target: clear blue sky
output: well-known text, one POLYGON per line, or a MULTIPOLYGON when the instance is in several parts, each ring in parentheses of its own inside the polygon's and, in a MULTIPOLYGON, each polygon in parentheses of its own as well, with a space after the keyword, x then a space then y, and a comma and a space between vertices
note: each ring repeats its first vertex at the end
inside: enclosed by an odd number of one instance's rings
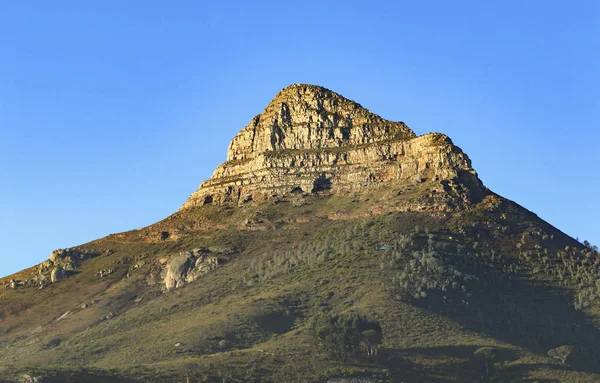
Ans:
POLYGON ((470 156, 484 183, 496 192, 519 203, 572 236, 600 244, 599 152, 600 132, 600 2, 596 1, 251 1, 18 1, 0 1, 0 230, 1 234, 0 275, 6 275, 45 260, 53 249, 73 246, 113 233, 146 226, 173 213, 225 157, 229 140, 285 86, 300 82, 324 85, 389 119, 404 121, 419 134, 435 131, 446 133, 470 156))

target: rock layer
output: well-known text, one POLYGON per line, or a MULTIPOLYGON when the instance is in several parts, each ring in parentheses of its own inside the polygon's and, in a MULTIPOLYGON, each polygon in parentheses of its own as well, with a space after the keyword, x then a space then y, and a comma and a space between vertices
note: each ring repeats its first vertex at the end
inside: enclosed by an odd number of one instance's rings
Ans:
POLYGON ((440 190, 453 190, 463 203, 480 197, 485 190, 472 167, 469 159, 447 136, 437 133, 418 136, 402 122, 388 121, 334 92, 319 86, 296 84, 282 90, 269 105, 233 138, 228 151, 227 161, 218 166, 211 178, 200 185, 199 189, 192 194, 182 209, 207 204, 240 203, 298 192, 305 193, 325 192, 338 193, 357 191, 384 183, 410 183, 431 181, 440 184, 440 190))

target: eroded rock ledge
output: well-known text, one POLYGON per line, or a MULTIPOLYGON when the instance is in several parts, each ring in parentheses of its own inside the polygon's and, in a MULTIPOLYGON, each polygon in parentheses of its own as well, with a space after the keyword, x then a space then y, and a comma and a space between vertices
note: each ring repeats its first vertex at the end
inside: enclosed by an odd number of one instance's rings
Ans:
POLYGON ((446 135, 435 133, 418 136, 403 123, 388 121, 334 92, 319 86, 296 84, 282 90, 261 114, 257 116, 234 137, 229 147, 227 161, 218 166, 211 178, 200 185, 199 189, 192 194, 182 209, 207 204, 242 203, 295 193, 341 193, 359 190, 383 183, 410 183, 431 181, 439 184, 442 190, 452 191, 464 204, 483 195, 485 189, 472 167, 469 159, 446 135))

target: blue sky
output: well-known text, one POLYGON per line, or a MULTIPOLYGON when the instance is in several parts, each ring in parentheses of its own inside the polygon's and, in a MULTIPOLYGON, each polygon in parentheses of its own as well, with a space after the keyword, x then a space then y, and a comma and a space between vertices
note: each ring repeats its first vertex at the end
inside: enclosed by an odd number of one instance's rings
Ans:
POLYGON ((278 1, 274 2, 122 1, 20 1, 0 1, 0 231, 2 235, 0 275, 6 275, 45 260, 53 249, 73 246, 113 233, 146 226, 173 213, 225 157, 229 140, 285 86, 300 82, 326 86, 389 119, 405 121, 418 135, 436 130, 447 134, 469 155, 486 186, 524 206, 575 238, 600 244, 599 160, 600 84, 600 3, 596 1, 278 1))

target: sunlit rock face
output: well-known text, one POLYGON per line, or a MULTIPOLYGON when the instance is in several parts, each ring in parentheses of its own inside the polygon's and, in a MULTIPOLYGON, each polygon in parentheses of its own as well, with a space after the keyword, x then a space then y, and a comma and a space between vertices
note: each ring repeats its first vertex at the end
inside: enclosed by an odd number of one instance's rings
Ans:
POLYGON ((403 122, 388 121, 334 92, 319 86, 296 84, 283 89, 271 102, 262 113, 258 115, 231 140, 226 162, 217 167, 210 179, 202 183, 199 189, 192 194, 181 209, 208 204, 244 203, 297 193, 344 193, 357 191, 387 183, 393 188, 401 184, 433 182, 441 192, 450 192, 461 202, 457 205, 469 204, 470 200, 480 197, 485 190, 472 167, 469 159, 446 135, 435 133, 418 136, 403 122))

